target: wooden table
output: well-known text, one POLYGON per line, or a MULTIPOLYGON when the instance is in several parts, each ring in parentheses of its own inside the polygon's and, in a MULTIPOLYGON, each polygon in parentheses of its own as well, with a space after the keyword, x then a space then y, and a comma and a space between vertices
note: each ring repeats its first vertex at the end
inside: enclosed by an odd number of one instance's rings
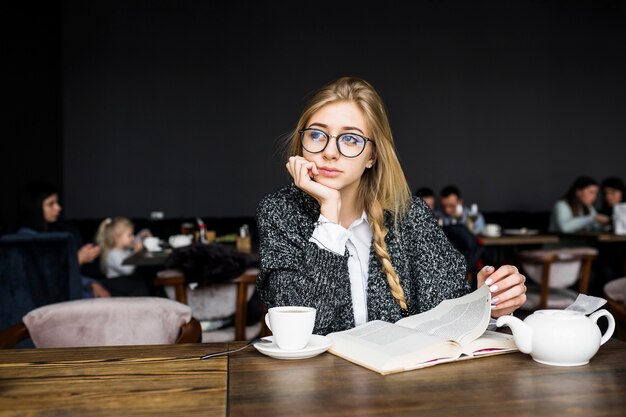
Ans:
POLYGON ((413 415, 436 416, 483 416, 487 415, 526 416, 623 416, 626 408, 626 343, 613 338, 600 349, 589 365, 578 367, 551 367, 534 362, 527 354, 515 353, 441 365, 407 372, 383 376, 328 353, 309 359, 289 361, 273 359, 262 355, 251 347, 241 352, 204 361, 197 360, 198 355, 223 349, 226 344, 203 344, 0 351, 0 412, 3 416, 24 415, 90 415, 247 416, 404 416, 413 415))
POLYGON ((618 235, 614 233, 610 232, 602 231, 584 231, 580 232, 563 234, 564 237, 585 239, 589 241, 602 242, 626 242, 626 235, 618 235))
POLYGON ((485 246, 490 259, 496 267, 505 264, 516 264, 518 252, 522 246, 540 246, 548 244, 555 244, 559 243, 559 236, 551 234, 543 234, 531 235, 528 234, 524 235, 503 235, 499 237, 490 237, 480 236, 479 238, 483 245, 485 246))
POLYGON ((576 242, 581 242, 586 245, 596 247, 600 253, 600 258, 604 263, 609 264, 616 276, 608 277, 611 279, 621 276, 626 275, 626 235, 618 235, 611 232, 587 231, 589 232, 580 232, 562 235, 565 240, 576 242))
MULTIPOLYGON (((174 249, 168 248, 164 250, 152 252, 146 250, 142 250, 132 254, 123 261, 123 265, 131 265, 143 267, 163 267, 173 250, 174 249)), ((259 259, 258 249, 257 251, 255 247, 255 250, 251 252, 237 252, 245 255, 248 262, 252 267, 258 265, 259 259)), ((235 246, 231 245, 224 246, 227 248, 235 249, 235 246)))
POLYGON ((125 259, 122 264, 124 265, 143 266, 162 267, 165 263, 172 251, 173 250, 168 248, 162 251, 156 251, 152 252, 145 250, 145 249, 134 253, 125 259))
POLYGON ((127 346, 53 349, 17 349, 0 351, 0 416, 47 415, 92 416, 136 416, 159 415, 182 416, 226 416, 228 365, 227 356, 217 357, 210 361, 202 361, 197 358, 208 351, 222 350, 227 344, 204 345, 200 344, 182 344, 176 345, 127 346))
POLYGON ((499 237, 491 237, 481 236, 480 239, 484 246, 506 246, 529 245, 534 245, 555 244, 559 242, 559 235, 542 234, 540 235, 503 235, 499 237))

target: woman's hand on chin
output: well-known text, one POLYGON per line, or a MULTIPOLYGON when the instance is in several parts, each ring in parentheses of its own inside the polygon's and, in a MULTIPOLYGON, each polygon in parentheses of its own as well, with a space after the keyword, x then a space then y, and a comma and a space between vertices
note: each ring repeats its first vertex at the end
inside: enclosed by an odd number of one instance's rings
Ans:
POLYGON ((339 222, 340 199, 340 195, 339 191, 319 183, 315 181, 314 177, 319 174, 317 166, 312 162, 300 156, 291 156, 286 165, 287 170, 294 180, 294 184, 317 200, 320 205, 321 214, 325 217, 334 222, 339 222))

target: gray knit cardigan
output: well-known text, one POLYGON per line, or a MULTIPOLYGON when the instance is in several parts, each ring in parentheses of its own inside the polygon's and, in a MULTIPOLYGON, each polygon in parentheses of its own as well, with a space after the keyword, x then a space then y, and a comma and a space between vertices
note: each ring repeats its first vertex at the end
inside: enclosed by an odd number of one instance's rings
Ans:
MULTIPOLYGON (((347 249, 344 256, 322 249, 309 241, 319 217, 320 209, 318 201, 291 184, 263 197, 257 208, 257 218, 260 242, 260 273, 257 280, 257 288, 261 298, 268 307, 290 305, 311 306, 317 309, 314 334, 324 334, 355 327, 351 296, 347 249)), ((434 218, 431 211, 420 198, 414 197, 408 214, 394 230, 390 213, 385 213, 385 224, 390 230, 385 239, 392 264, 398 275, 407 300, 408 314, 416 314, 430 309, 446 299, 459 297, 469 292, 470 288, 465 278, 466 266, 465 258, 451 245, 434 218)), ((367 296, 368 320, 376 319, 394 322, 402 318, 401 308, 391 294, 384 273, 372 246, 370 250, 367 296)))

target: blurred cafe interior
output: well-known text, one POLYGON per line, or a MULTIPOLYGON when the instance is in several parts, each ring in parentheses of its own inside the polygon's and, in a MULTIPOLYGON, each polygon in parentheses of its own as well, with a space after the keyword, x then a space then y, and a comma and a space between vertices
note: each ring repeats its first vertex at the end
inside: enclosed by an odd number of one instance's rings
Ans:
MULTIPOLYGON (((42 415, 53 409, 64 415, 156 415, 163 413, 218 415, 393 415, 449 407, 443 415, 456 415, 471 390, 488 387, 477 379, 450 398, 443 394, 462 366, 472 375, 503 367, 502 389, 515 387, 516 412, 511 401, 482 405, 479 409, 552 415, 623 415, 626 404, 626 188, 626 2, 620 0, 556 1, 435 0, 373 3, 349 2, 67 1, 3 5, 3 85, 5 132, 1 147, 0 269, 0 415, 42 415), (521 352, 483 359, 382 377, 327 353, 297 361, 276 360, 250 348, 204 361, 194 361, 203 353, 243 347, 247 341, 272 335, 265 318, 267 307, 257 292, 256 279, 262 264, 256 209, 263 196, 293 181, 285 167, 284 146, 308 97, 317 87, 340 76, 360 76, 372 84, 383 97, 399 159, 412 192, 429 189, 434 221, 467 261, 467 280, 476 288, 478 271, 485 266, 515 265, 526 278, 527 302, 512 314, 522 320, 540 309, 565 309, 581 294, 603 298, 616 323, 614 334, 580 375, 537 364, 521 352), (570 408, 545 397, 559 381, 568 379, 573 394, 603 378, 606 391, 570 408), (585 206, 576 225, 560 223, 558 212, 569 204, 585 206), (442 392, 414 397, 431 379, 442 392), (111 377, 120 387, 100 387, 97 380, 111 377), (361 404, 352 409, 341 397, 353 395, 361 404), (109 327, 104 335, 90 336, 85 329, 109 327), (55 307, 80 300, 83 304, 56 312, 55 307), (126 244, 117 239, 124 231, 132 235, 126 244), (102 301, 101 307, 92 313, 90 304, 102 301)), ((600 320, 597 325, 603 334, 608 324, 600 320)))

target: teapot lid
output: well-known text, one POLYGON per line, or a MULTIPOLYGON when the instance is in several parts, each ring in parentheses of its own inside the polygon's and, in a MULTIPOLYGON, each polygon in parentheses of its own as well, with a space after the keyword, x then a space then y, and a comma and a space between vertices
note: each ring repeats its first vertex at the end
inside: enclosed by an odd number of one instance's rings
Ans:
POLYGON ((583 313, 576 311, 567 310, 551 309, 544 309, 542 310, 537 310, 532 314, 542 317, 548 317, 558 319, 563 319, 567 320, 577 319, 581 317, 586 317, 583 313))

